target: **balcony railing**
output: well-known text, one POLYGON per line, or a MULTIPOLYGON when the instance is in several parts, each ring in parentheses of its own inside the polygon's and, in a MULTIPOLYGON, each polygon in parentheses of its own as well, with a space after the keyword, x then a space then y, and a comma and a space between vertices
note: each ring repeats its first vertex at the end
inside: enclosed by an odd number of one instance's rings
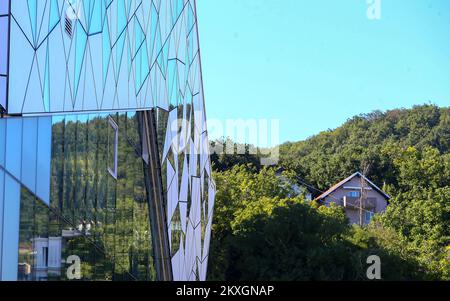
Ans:
MULTIPOLYGON (((352 197, 344 196, 342 202, 343 202, 343 206, 350 209, 359 209, 360 205, 360 201, 361 201, 359 197, 352 197)), ((362 202, 362 205, 363 209, 375 209, 376 207, 376 198, 364 198, 362 202)))

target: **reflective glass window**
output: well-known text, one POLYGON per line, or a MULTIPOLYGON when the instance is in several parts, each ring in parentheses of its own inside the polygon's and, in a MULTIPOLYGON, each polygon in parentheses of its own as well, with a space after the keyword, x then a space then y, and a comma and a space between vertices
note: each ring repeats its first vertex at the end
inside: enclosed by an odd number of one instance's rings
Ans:
POLYGON ((37 147, 38 123, 38 118, 23 118, 23 126, 22 145, 23 149, 22 154, 22 181, 24 185, 28 187, 31 191, 35 191, 36 183, 37 147))
POLYGON ((10 174, 5 173, 4 197, 3 228, 2 262, 2 281, 17 280, 17 272, 19 236, 20 199, 20 184, 9 175, 10 174))
POLYGON ((0 166, 4 167, 5 165, 5 160, 6 142, 6 119, 0 119, 0 166))
POLYGON ((6 128, 6 168, 12 175, 18 179, 22 178, 21 177, 21 168, 22 138, 22 119, 18 118, 10 118, 6 120, 7 125, 6 128))
POLYGON ((38 133, 37 156, 37 168, 38 174, 36 184, 36 195, 48 205, 50 202, 50 195, 51 161, 51 149, 52 141, 51 137, 52 133, 52 122, 51 117, 40 117, 38 120, 38 133))
MULTIPOLYGON (((111 118, 108 114, 97 114, 60 117, 53 117, 52 129, 51 206, 48 229, 48 243, 42 242, 43 254, 47 254, 48 265, 58 266, 58 255, 64 260, 72 256, 78 256, 81 260, 82 280, 156 280, 156 273, 154 265, 148 201, 144 178, 144 162, 133 141, 139 138, 138 122, 129 120, 135 118, 136 113, 128 114, 116 114, 114 120, 117 131, 117 135, 112 131, 111 118), (111 137, 117 137, 117 179, 113 178, 108 170, 110 162, 111 137), (62 255, 57 252, 60 246, 62 255)), ((58 279, 73 280, 65 274, 69 264, 61 264, 58 279)))

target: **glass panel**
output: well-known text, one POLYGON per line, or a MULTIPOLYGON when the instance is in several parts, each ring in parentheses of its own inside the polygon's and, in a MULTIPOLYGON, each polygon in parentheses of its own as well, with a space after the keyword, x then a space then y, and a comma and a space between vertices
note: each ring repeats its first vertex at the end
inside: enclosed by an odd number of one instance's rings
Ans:
POLYGON ((5 166, 5 162, 6 140, 6 119, 1 119, 0 117, 0 166, 3 167, 5 166))
POLYGON ((40 117, 38 121, 38 134, 37 157, 37 168, 38 174, 36 184, 36 193, 38 197, 42 200, 48 205, 50 204, 50 185, 51 171, 50 164, 51 160, 52 126, 52 121, 51 117, 40 117))
POLYGON ((2 257, 2 281, 12 281, 17 280, 18 247, 19 237, 19 226, 20 204, 20 184, 14 180, 11 176, 5 173, 4 210, 3 215, 4 219, 2 257))
POLYGON ((8 14, 9 12, 9 0, 1 0, 0 3, 0 15, 4 14, 8 14))
POLYGON ((63 216, 69 220, 72 223, 76 224, 78 221, 75 220, 74 212, 75 208, 74 199, 75 183, 74 178, 75 168, 76 142, 76 116, 67 116, 65 119, 64 137, 63 160, 63 208, 63 216))
POLYGON ((37 142, 38 118, 23 118, 23 129, 22 144, 23 148, 22 159, 22 183, 32 191, 35 191, 36 183, 36 171, 37 142))
MULTIPOLYGON (((7 73, 7 63, 8 45, 9 23, 8 25, 9 19, 5 16, 1 17, 0 18, 0 74, 2 75, 6 75, 7 73)), ((0 10, 2 5, 0 3, 0 10)), ((7 2, 2 0, 1 2, 7 2)))
POLYGON ((4 76, 0 76, 0 106, 6 109, 6 96, 7 78, 4 76))
POLYGON ((75 135, 76 143, 76 149, 74 157, 74 180, 75 184, 74 197, 74 220, 79 222, 81 227, 86 227, 88 222, 86 219, 85 190, 86 186, 87 166, 86 168, 87 161, 86 157, 87 141, 87 129, 86 125, 88 116, 86 115, 79 115, 76 125, 76 131, 75 135))
POLYGON ((7 119, 6 148, 6 168, 12 175, 18 179, 20 179, 21 167, 21 156, 22 148, 21 144, 22 140, 20 137, 22 137, 22 119, 16 118, 7 119))
POLYGON ((23 188, 21 200, 22 207, 20 229, 19 267, 18 265, 19 280, 111 280, 111 261, 106 258, 105 253, 93 243, 87 230, 79 231, 49 210, 47 206, 37 199, 27 189, 23 188), (72 265, 79 262, 78 269, 72 265))
POLYGON ((117 169, 118 161, 118 151, 119 137, 119 133, 118 126, 115 120, 111 117, 109 117, 108 120, 109 126, 110 126, 108 130, 108 170, 112 176, 116 179, 117 179, 117 175, 118 171, 117 169))
POLYGON ((26 189, 22 187, 21 196, 20 225, 19 255, 18 270, 18 280, 34 280, 33 272, 33 268, 35 265, 34 246, 35 236, 35 225, 34 221, 35 215, 35 197, 26 189))
MULTIPOLYGON (((0 246, 1 246, 3 234, 3 217, 4 199, 4 180, 5 174, 4 170, 0 167, 0 246)), ((1 251, 0 253, 0 281, 1 279, 1 272, 2 260, 1 251)), ((1 140, 0 142, 1 144, 1 140)))
POLYGON ((62 212, 64 211, 63 195, 64 175, 64 142, 65 122, 64 118, 57 117, 53 117, 52 124, 52 148, 51 171, 51 207, 62 212))

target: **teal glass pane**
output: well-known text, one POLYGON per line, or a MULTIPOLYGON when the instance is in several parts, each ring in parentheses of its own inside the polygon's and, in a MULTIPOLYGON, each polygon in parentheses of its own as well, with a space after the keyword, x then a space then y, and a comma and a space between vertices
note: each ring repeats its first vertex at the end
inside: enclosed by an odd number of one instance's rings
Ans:
POLYGON ((108 24, 104 23, 104 32, 102 36, 102 51, 103 71, 103 84, 105 84, 107 79, 108 72, 110 72, 109 68, 110 64, 111 48, 110 34, 108 24))
POLYGON ((38 15, 37 17, 38 11, 38 0, 27 0, 28 4, 28 9, 31 27, 32 36, 33 38, 33 42, 36 43, 37 37, 37 27, 38 27, 37 23, 38 15))
POLYGON ((74 85, 74 99, 77 95, 82 69, 86 51, 87 35, 82 26, 80 22, 76 22, 76 33, 75 37, 76 41, 75 47, 75 71, 74 76, 75 80, 74 85))
POLYGON ((105 7, 104 3, 106 2, 97 0, 96 1, 92 1, 90 11, 90 15, 89 34, 92 34, 91 35, 99 33, 102 31, 102 26, 106 8, 105 7))
POLYGON ((50 4, 49 22, 48 31, 51 32, 55 27, 58 23, 60 20, 60 13, 58 4, 58 0, 51 0, 49 6, 50 4))

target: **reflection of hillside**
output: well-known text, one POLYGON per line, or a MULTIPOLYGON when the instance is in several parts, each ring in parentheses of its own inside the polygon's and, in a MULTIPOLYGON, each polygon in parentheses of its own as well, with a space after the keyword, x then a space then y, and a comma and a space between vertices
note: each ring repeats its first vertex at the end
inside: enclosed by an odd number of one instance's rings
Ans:
POLYGON ((54 116, 52 132, 51 195, 50 210, 25 188, 22 188, 19 269, 20 279, 65 279, 68 265, 65 261, 69 255, 76 255, 81 258, 82 280, 156 280, 156 274, 153 262, 153 255, 150 230, 148 202, 144 181, 143 163, 141 152, 138 121, 135 113, 122 113, 111 116, 119 127, 117 180, 108 171, 114 155, 113 129, 109 126, 107 114, 67 116, 63 119, 54 116))

